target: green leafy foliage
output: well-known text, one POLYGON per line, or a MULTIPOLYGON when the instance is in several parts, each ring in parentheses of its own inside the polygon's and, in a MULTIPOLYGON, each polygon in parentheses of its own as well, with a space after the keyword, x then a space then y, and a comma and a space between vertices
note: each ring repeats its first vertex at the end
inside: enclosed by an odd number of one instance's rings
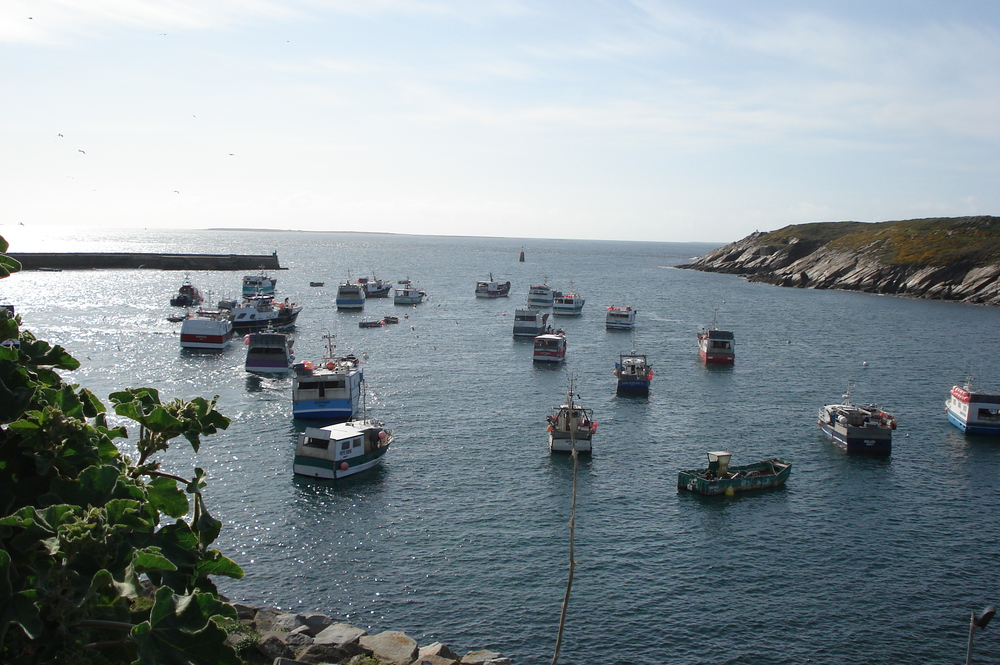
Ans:
MULTIPOLYGON (((176 438, 187 440, 196 452, 203 436, 227 428, 230 421, 215 410, 217 398, 161 401, 158 391, 146 388, 118 391, 110 397, 116 414, 137 423, 136 455, 122 454, 115 440, 127 438, 126 426, 109 427, 106 406, 89 391, 63 382, 57 370, 75 370, 80 364, 59 346, 52 346, 20 328, 20 318, 0 315, 0 662, 13 665, 41 663, 107 664, 239 664, 218 621, 236 617, 234 608, 219 598, 211 576, 243 577, 242 568, 212 547, 223 526, 209 512, 201 495, 207 480, 200 468, 187 478, 164 470, 156 457, 176 438)), ((0 278, 19 268, 0 254, 0 278)), ((6 251, 7 243, 0 237, 0 252, 6 251)))

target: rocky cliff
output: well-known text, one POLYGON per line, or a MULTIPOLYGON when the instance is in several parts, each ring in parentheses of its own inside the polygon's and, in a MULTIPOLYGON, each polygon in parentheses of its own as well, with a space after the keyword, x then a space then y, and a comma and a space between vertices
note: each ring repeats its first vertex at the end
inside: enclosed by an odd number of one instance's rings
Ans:
POLYGON ((839 289, 996 305, 1000 305, 1000 217, 981 217, 941 218, 873 223, 849 222, 830 222, 793 225, 773 232, 756 232, 743 239, 720 248, 680 268, 745 275, 749 280, 802 288, 839 289))

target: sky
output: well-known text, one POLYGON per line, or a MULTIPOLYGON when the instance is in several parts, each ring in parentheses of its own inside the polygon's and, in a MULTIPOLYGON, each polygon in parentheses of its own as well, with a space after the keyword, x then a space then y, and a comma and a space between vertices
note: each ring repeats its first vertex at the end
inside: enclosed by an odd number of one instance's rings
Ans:
POLYGON ((875 221, 1000 213, 1000 2, 951 0, 776 1, 712 0, 5 0, 0 5, 0 225, 130 228, 252 228, 519 237, 731 242, 756 231, 813 221, 875 221))

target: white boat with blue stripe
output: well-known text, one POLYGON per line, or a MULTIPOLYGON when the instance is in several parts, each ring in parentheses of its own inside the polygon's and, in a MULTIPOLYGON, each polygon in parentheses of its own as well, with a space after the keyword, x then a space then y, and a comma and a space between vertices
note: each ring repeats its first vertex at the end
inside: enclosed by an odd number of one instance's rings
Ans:
POLYGON ((1000 434, 1000 393, 974 391, 971 376, 963 387, 954 385, 945 404, 948 420, 966 434, 981 434, 996 435, 1000 434))
POLYGON ((318 364, 307 362, 296 363, 293 368, 295 372, 292 388, 293 417, 304 419, 325 420, 329 422, 339 422, 348 420, 354 417, 360 412, 362 391, 363 373, 359 366, 359 360, 354 355, 336 356, 333 341, 333 335, 324 336, 328 344, 328 355, 318 364))

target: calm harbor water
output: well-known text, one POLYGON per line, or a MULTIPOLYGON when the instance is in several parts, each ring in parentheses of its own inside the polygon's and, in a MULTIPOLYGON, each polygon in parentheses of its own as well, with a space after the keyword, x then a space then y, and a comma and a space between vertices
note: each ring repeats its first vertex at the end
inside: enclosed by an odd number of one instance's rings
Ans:
MULTIPOLYGON (((0 301, 13 303, 34 334, 68 348, 84 365, 66 377, 102 397, 123 386, 153 385, 167 398, 220 395, 219 409, 234 420, 229 430, 208 438, 197 455, 177 443, 165 465, 183 475, 197 464, 209 472, 208 504, 226 525, 217 546, 247 570, 243 581, 219 580, 231 600, 327 614, 373 631, 400 629, 424 644, 439 640, 459 651, 488 647, 528 665, 550 662, 568 569, 568 529, 572 463, 547 453, 544 417, 563 399, 570 377, 600 424, 591 458, 582 462, 579 483, 575 577, 560 663, 955 663, 964 658, 970 612, 1000 600, 997 560, 1000 522, 1000 439, 964 436, 946 422, 943 403, 951 386, 973 370, 987 389, 999 386, 1000 312, 989 308, 841 292, 786 289, 672 267, 713 249, 712 244, 450 238, 267 232, 76 232, 47 243, 21 227, 3 229, 13 251, 149 251, 277 254, 286 270, 277 273, 279 295, 305 306, 294 334, 297 358, 319 360, 327 331, 335 334, 339 350, 363 356, 370 412, 395 430, 396 442, 379 470, 338 483, 305 480, 290 473, 295 436, 306 425, 291 418, 289 378, 258 378, 244 372, 242 344, 216 354, 181 352, 169 302, 185 274, 155 271, 30 272, 0 281, 0 301), (569 334, 567 362, 558 368, 532 366, 530 343, 512 338, 513 311, 542 278, 556 288, 576 290, 588 300, 581 317, 557 319, 569 334), (707 450, 731 450, 734 465, 777 455, 795 463, 787 487, 767 493, 709 500, 676 492, 677 470, 703 466, 707 450), (901 422, 889 458, 851 457, 821 438, 815 419, 820 405, 839 400, 850 379, 857 401, 878 402, 901 422), (374 273, 385 279, 412 278, 430 297, 412 309, 370 299, 363 313, 337 312, 333 301, 338 280, 374 273), (616 397, 612 370, 619 353, 633 348, 648 355, 656 373, 649 398, 616 397), (695 334, 717 311, 719 326, 735 331, 738 360, 733 368, 710 368, 698 363, 695 334), (639 309, 635 334, 604 330, 605 308, 613 303, 639 309), (514 285, 507 299, 475 299, 474 283, 490 274, 514 285), (359 330, 359 319, 398 314, 398 326, 359 330)), ((190 279, 213 300, 238 294, 241 272, 191 272, 190 279)), ((1000 659, 1000 634, 990 629, 976 635, 974 663, 1000 659)))

